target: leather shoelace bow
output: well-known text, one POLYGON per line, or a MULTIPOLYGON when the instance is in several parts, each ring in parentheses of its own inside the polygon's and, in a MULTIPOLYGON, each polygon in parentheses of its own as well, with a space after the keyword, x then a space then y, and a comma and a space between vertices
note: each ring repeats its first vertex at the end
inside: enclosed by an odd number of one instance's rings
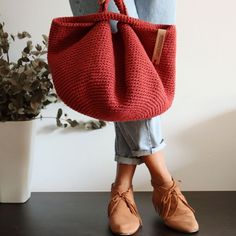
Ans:
POLYGON ((127 190, 127 191, 120 193, 118 190, 115 194, 110 201, 109 205, 108 206, 108 216, 111 216, 116 208, 120 201, 124 200, 127 206, 130 210, 132 214, 133 214, 139 218, 141 224, 142 224, 142 220, 135 205, 134 205, 132 201, 131 202, 127 196, 128 192, 129 194, 130 189, 127 190))
MULTIPOLYGON (((175 181, 172 187, 170 189, 166 190, 162 197, 161 196, 160 206, 157 208, 158 212, 162 218, 166 218, 172 216, 175 212, 177 208, 178 204, 178 199, 179 199, 194 213, 195 211, 188 203, 184 196, 176 191, 176 189, 175 189, 177 185, 175 181), (170 212, 171 206, 174 206, 174 209, 171 214, 170 212)), ((157 186, 157 190, 160 191, 158 188, 157 186)))

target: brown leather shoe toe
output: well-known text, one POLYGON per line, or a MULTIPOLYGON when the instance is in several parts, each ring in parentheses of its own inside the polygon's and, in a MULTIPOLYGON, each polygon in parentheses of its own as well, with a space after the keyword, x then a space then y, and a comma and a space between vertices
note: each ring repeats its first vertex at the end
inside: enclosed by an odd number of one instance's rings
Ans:
POLYGON ((142 227, 142 221, 135 203, 133 195, 133 188, 132 184, 126 191, 121 191, 113 185, 115 184, 113 182, 111 186, 110 203, 109 201, 107 212, 109 220, 109 225, 112 232, 117 234, 124 235, 131 235, 133 234, 138 230, 141 225, 142 227))
POLYGON ((194 215, 195 211, 188 203, 186 199, 182 193, 178 184, 172 177, 172 181, 166 183, 162 185, 158 185, 151 179, 151 183, 154 189, 152 197, 152 201, 155 209, 163 220, 166 225, 171 228, 182 232, 189 233, 197 232, 199 230, 199 226, 197 221, 194 215))

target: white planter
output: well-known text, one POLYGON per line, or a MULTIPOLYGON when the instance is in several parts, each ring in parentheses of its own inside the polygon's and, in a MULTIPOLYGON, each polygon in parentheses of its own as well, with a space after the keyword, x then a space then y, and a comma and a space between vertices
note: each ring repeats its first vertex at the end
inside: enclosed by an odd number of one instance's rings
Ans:
POLYGON ((32 120, 28 121, 14 121, 0 122, 0 203, 22 203, 27 201, 31 196, 31 180, 33 159, 33 155, 35 135, 36 120, 32 120))

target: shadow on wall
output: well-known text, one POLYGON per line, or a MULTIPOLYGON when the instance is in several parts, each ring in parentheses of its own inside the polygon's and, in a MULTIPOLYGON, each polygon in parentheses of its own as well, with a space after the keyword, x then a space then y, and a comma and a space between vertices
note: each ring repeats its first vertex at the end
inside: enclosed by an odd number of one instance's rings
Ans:
POLYGON ((194 162, 191 162, 187 165, 176 170, 175 174, 180 178, 188 176, 188 179, 184 180, 188 185, 183 184, 184 188, 194 190, 196 185, 196 190, 213 190, 236 190, 236 171, 235 173, 236 164, 236 111, 229 112, 197 124, 187 129, 179 134, 177 140, 177 145, 183 146, 185 156, 189 157, 194 162))

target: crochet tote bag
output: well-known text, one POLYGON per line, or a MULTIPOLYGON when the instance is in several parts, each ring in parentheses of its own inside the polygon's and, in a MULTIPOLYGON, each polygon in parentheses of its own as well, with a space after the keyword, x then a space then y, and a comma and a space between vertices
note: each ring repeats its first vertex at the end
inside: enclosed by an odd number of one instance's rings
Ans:
POLYGON ((176 57, 176 25, 155 24, 136 18, 128 16, 127 10, 123 0, 114 0, 118 8, 120 13, 117 13, 108 11, 109 0, 102 0, 97 3, 100 4, 99 11, 96 13, 79 16, 56 17, 52 20, 49 34, 48 47, 48 62, 55 89, 60 99, 68 106, 74 110, 88 116, 106 121, 127 121, 147 119, 164 113, 171 105, 173 100, 175 91, 176 57), (117 20, 117 32, 113 32, 109 20, 117 20))

